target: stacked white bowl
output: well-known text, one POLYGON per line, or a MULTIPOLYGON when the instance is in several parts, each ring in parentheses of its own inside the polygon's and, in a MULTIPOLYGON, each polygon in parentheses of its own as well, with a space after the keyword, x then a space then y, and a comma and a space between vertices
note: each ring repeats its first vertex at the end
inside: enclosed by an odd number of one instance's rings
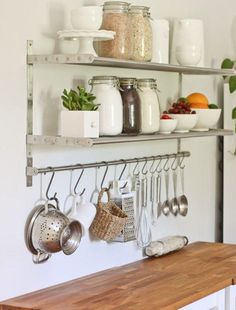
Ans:
POLYGON ((79 30, 85 30, 95 31, 100 29, 102 23, 103 11, 101 6, 83 6, 78 8, 71 11, 71 23, 74 29, 79 30))

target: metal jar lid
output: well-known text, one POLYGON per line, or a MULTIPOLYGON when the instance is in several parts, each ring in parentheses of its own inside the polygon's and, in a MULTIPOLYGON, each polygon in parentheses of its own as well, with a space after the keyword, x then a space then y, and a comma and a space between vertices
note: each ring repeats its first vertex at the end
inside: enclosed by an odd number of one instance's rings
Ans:
POLYGON ((115 76, 95 76, 90 80, 89 81, 89 85, 106 84, 115 86, 119 86, 119 79, 115 76))
POLYGON ((106 1, 103 6, 103 10, 106 11, 112 11, 123 12, 128 13, 130 5, 130 3, 119 1, 106 1))
POLYGON ((150 16, 150 7, 144 6, 130 6, 129 11, 132 14, 143 14, 145 16, 150 16))
POLYGON ((152 78, 147 78, 145 79, 138 79, 137 82, 138 87, 142 88, 143 87, 149 87, 153 89, 157 89, 157 80, 152 78))
POLYGON ((137 86, 137 79, 135 78, 121 77, 123 78, 119 78, 120 87, 121 86, 137 86))

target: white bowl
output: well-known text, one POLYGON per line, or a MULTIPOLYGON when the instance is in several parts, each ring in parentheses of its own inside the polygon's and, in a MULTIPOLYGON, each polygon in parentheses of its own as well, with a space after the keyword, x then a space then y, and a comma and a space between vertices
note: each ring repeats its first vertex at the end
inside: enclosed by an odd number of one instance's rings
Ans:
POLYGON ((201 56, 202 56, 200 48, 195 46, 180 46, 176 48, 176 53, 175 51, 177 61, 180 65, 187 66, 193 66, 198 65, 201 60, 201 56))
POLYGON ((103 13, 102 8, 101 6, 83 6, 71 11, 71 23, 74 29, 79 30, 92 30, 92 31, 100 29, 102 22, 103 13))
POLYGON ((199 118, 196 125, 193 130, 194 131, 207 131, 211 128, 215 127, 217 123, 219 120, 221 113, 221 109, 194 109, 194 110, 199 117, 199 118))
POLYGON ((178 120, 176 128, 174 131, 174 132, 179 133, 186 133, 193 129, 195 127, 199 117, 197 114, 168 114, 171 118, 176 119, 178 120))
POLYGON ((164 134, 169 134, 175 130, 177 125, 177 122, 179 122, 175 119, 160 119, 160 122, 159 133, 164 134))

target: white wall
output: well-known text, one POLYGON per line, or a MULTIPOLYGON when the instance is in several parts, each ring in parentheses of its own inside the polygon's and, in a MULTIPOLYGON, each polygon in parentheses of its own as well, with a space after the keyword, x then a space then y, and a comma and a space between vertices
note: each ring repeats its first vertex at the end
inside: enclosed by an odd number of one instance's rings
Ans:
MULTIPOLYGON (((235 187, 235 175, 236 167, 235 163, 236 161, 236 157, 234 153, 236 149, 236 135, 230 136, 225 139, 224 148, 224 232, 224 242, 236 244, 236 235, 235 233, 236 221, 235 194, 234 195, 235 187)), ((224 124, 226 128, 230 128, 234 131, 234 123, 232 120, 232 110, 236 105, 236 93, 230 94, 229 92, 229 88, 228 84, 225 84, 224 89, 225 99, 225 103, 224 124)))
MULTIPOLYGON (((56 31, 69 26, 69 10, 83 3, 81 0, 24 0, 20 1, 0 0, 0 70, 1 74, 0 85, 1 94, 0 133, 0 244, 0 273, 1 277, 0 296, 1 300, 49 286, 104 269, 128 263, 142 258, 141 251, 136 248, 135 243, 109 245, 103 242, 91 242, 88 238, 83 241, 78 251, 72 256, 55 255, 46 265, 34 266, 24 244, 24 224, 27 216, 39 196, 39 178, 35 178, 33 188, 25 188, 25 139, 26 117, 26 39, 34 39, 35 53, 50 53, 56 50, 55 35, 56 31)), ((215 241, 216 235, 217 181, 216 163, 217 151, 215 138, 183 140, 183 150, 190 150, 192 155, 186 162, 186 191, 190 202, 189 213, 186 218, 161 217, 159 224, 153 231, 154 238, 176 233, 189 235, 190 241, 201 240, 215 241)), ((144 4, 152 6, 153 16, 158 17, 180 16, 201 18, 205 21, 207 65, 218 62, 226 55, 233 55, 234 49, 232 39, 236 5, 235 1, 178 0, 149 1, 144 4), (233 6, 225 12, 225 4, 233 6)), ((40 66, 35 69, 35 93, 34 97, 36 106, 35 123, 36 132, 55 133, 57 109, 60 103, 59 99, 62 89, 76 84, 77 80, 85 80, 95 74, 131 75, 129 71, 117 69, 116 70, 59 66, 40 66), (42 120, 42 110, 46 111, 42 120)), ((92 149, 34 148, 34 165, 40 167, 52 165, 135 157, 176 151, 176 141, 171 142, 139 143, 131 146, 123 145, 100 147, 92 149)), ((169 75, 150 72, 137 72, 136 76, 154 76, 158 78, 162 102, 164 106, 168 98, 174 98, 177 93, 177 75, 173 74, 169 75)), ((213 102, 218 99, 214 94, 218 80, 211 78, 187 78, 183 93, 186 94, 191 91, 204 91, 213 102)), ((53 189, 58 191, 61 202, 68 192, 69 173, 57 174, 53 189)), ((87 194, 92 192, 94 184, 94 171, 89 171, 83 179, 87 189, 87 194)), ((137 4, 145 1, 136 1, 137 4)), ((48 177, 44 181, 45 185, 48 177)))

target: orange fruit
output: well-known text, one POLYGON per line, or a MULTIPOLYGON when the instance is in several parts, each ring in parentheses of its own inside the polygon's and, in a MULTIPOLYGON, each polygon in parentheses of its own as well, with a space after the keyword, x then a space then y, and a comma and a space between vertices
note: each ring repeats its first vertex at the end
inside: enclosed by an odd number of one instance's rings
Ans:
POLYGON ((191 93, 187 98, 189 104, 192 109, 208 109, 209 107, 209 103, 208 99, 204 94, 198 93, 191 93))

